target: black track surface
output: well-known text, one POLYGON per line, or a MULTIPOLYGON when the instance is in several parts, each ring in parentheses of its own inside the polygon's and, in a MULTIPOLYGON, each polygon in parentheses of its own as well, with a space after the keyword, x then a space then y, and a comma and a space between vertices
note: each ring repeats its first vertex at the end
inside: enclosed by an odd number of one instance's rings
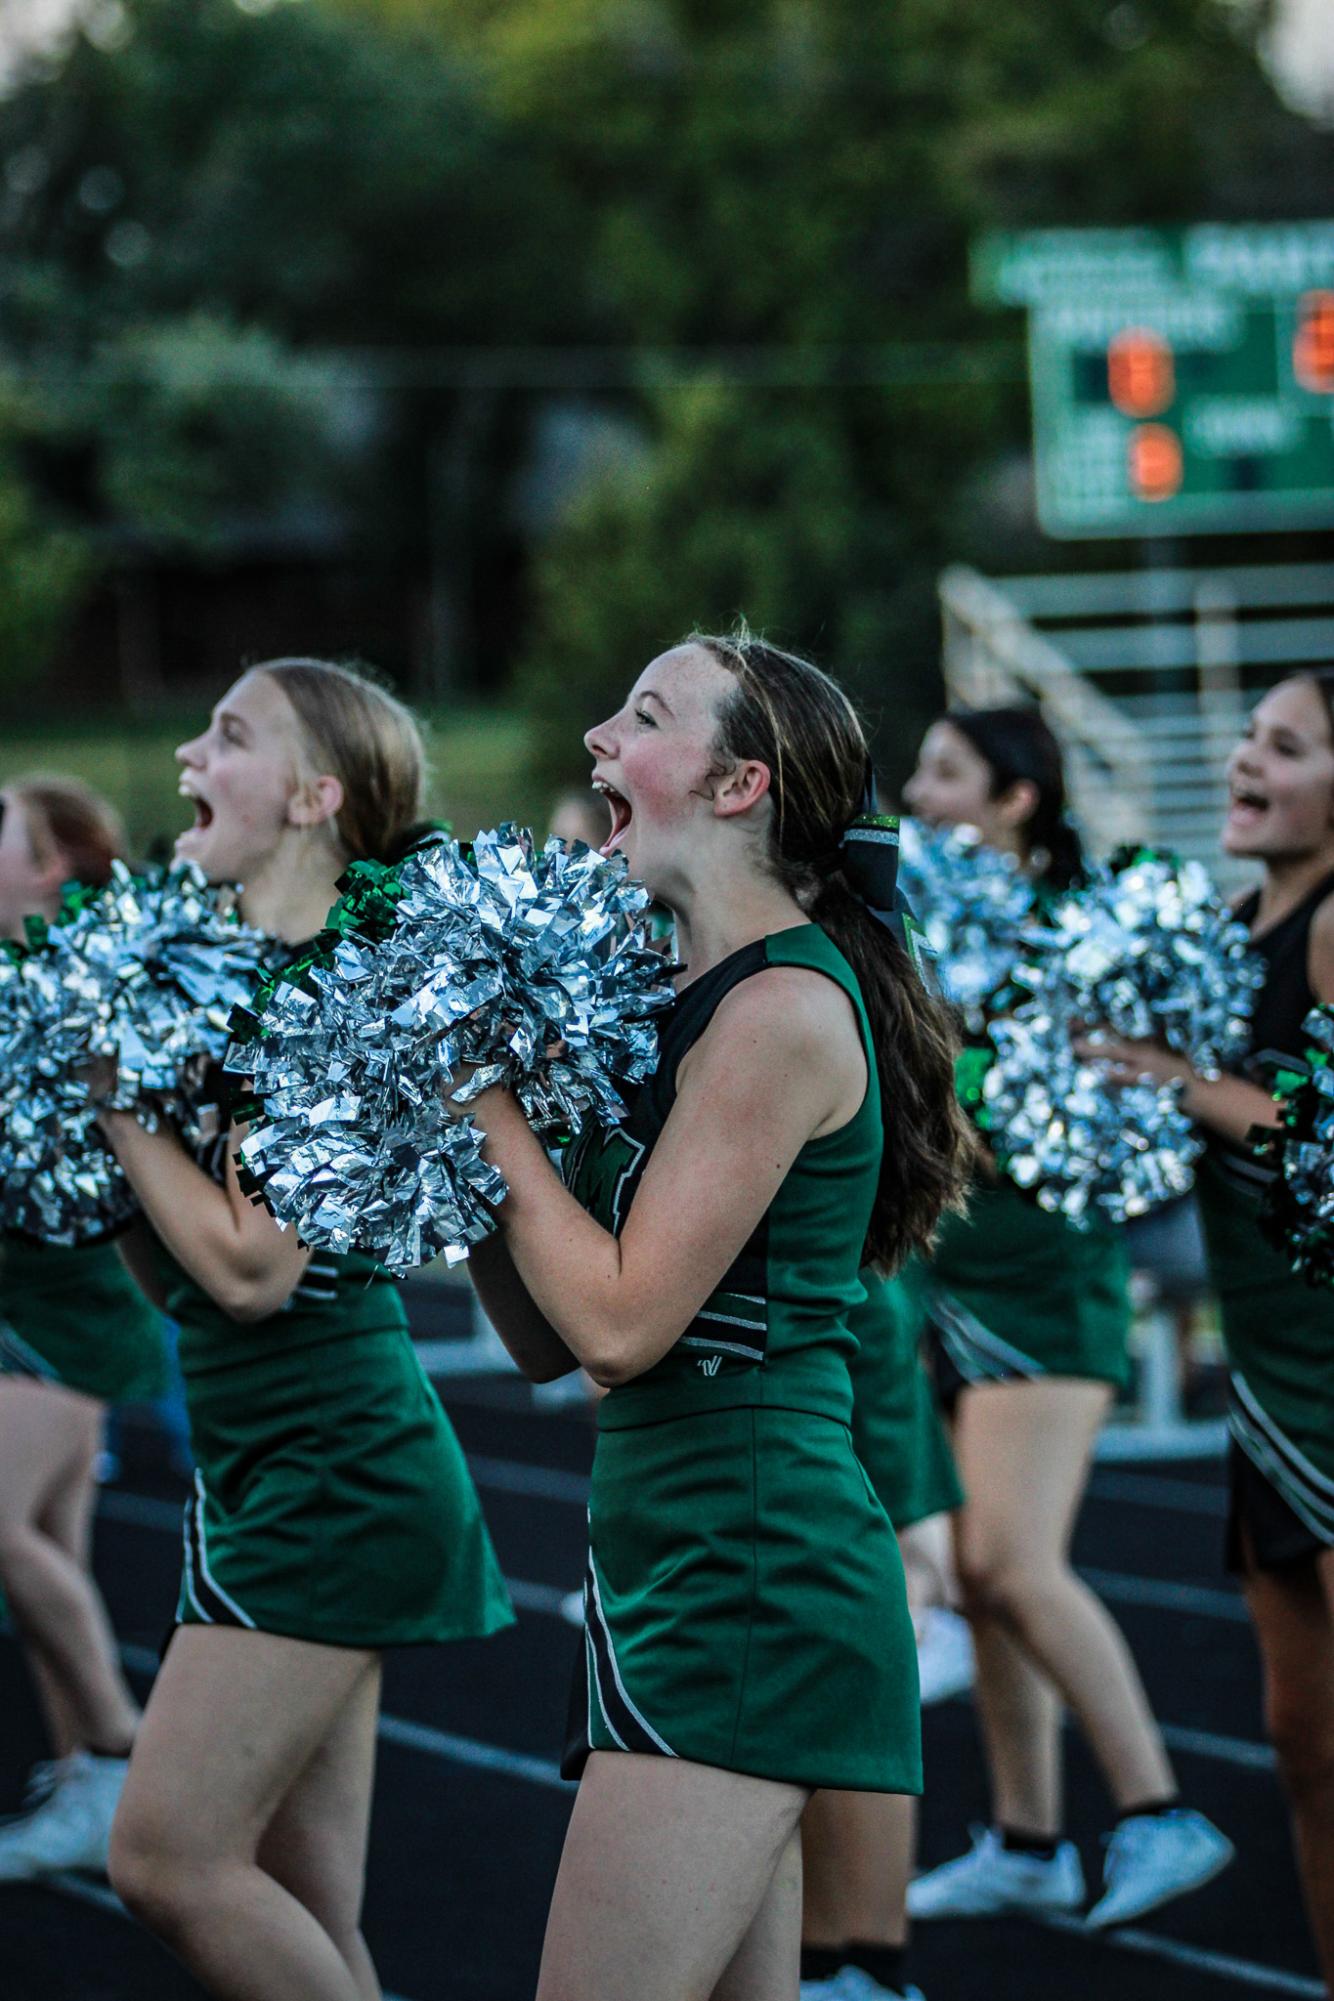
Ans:
MULTIPOLYGON (((576 1633, 554 1613, 554 1596, 579 1584, 584 1554, 582 1483, 591 1455, 591 1429, 580 1410, 533 1408, 527 1388, 509 1377, 445 1379, 441 1391, 472 1461, 506 1575, 529 1586, 517 1629, 491 1642, 403 1653, 389 1663, 365 1925, 387 1992, 410 2001, 527 2001, 534 1989, 544 1918, 572 1795, 553 1778, 576 1633)), ((1076 1553, 1121 1620, 1171 1740, 1185 1796, 1213 1816, 1238 1844, 1238 1864, 1207 1888, 1110 1939, 1010 1919, 918 1927, 913 1972, 930 2001, 1123 2001, 1223 2001, 1242 1993, 1319 1995, 1299 1898, 1285 1813, 1261 1732, 1258 1661, 1239 1598, 1221 1571, 1222 1465, 1100 1467, 1079 1526, 1076 1553)), ((200 1990, 95 1884, 71 1890, 0 1887, 0 2001, 186 2001, 200 1990)), ((173 1517, 183 1484, 167 1473, 153 1434, 129 1431, 121 1481, 105 1493, 97 1534, 97 1569, 140 1690, 174 1604, 179 1544, 173 1517)), ((957 1700, 927 1711, 923 1861, 958 1853, 987 1806, 971 1709, 957 1700)), ((0 1637, 0 1813, 17 1806, 26 1769, 44 1753, 35 1708, 13 1640, 0 1637)), ((1081 1742, 1068 1744, 1069 1823, 1091 1885, 1097 1884, 1108 1803, 1081 1742)))

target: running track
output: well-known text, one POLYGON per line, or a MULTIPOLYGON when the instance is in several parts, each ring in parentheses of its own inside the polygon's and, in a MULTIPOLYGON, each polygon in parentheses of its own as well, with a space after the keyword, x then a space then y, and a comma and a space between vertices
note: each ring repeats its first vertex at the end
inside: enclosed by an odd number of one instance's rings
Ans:
MULTIPOLYGON (((517 1629, 491 1642, 399 1654, 388 1666, 365 1930, 394 2001, 530 2001, 547 1905, 571 1798, 555 1770, 576 1633, 558 1617, 559 1599, 581 1579, 590 1427, 578 1410, 534 1408, 526 1386, 507 1376, 444 1376, 439 1383, 476 1475, 520 1616, 517 1629)), ((1220 1567, 1223 1498, 1219 1463, 1198 1464, 1100 1466, 1078 1532, 1076 1559, 1122 1620, 1168 1735, 1187 1799, 1214 1816, 1238 1844, 1240 1862, 1208 1888, 1135 1927, 1106 1937, 1016 1920, 918 1927, 914 1972, 930 2001, 1124 2001, 1235 2001, 1241 1995, 1321 1997, 1302 1918, 1287 1829, 1269 1752, 1262 1742, 1256 1654, 1240 1601, 1220 1567)), ((0 2001, 196 2001, 200 1990, 122 1913, 105 1885, 78 1882, 62 1890, 0 1887, 0 2001)), ((97 1566, 135 1683, 145 1689, 175 1597, 181 1483, 166 1472, 154 1433, 129 1431, 122 1481, 104 1492, 98 1523, 97 1566)), ((954 1701, 926 1713, 925 1862, 955 1854, 986 1809, 969 1706, 954 1701)), ((0 1638, 0 1812, 17 1806, 24 1771, 43 1752, 35 1712, 12 1640, 0 1638)), ((1098 1880, 1105 1801, 1081 1743, 1068 1739, 1070 1823, 1091 1884, 1098 1880)))

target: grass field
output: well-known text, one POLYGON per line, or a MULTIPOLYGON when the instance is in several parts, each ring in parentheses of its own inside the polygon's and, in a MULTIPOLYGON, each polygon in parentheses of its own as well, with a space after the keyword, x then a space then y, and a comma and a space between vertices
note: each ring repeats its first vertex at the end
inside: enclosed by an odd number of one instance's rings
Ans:
MULTIPOLYGON (((126 821, 132 856, 141 857, 171 841, 188 818, 178 797, 174 746, 199 728, 202 718, 194 712, 116 728, 6 725, 0 737, 0 786, 25 772, 63 773, 79 777, 111 799, 126 821)), ((534 788, 527 766, 528 727, 521 717, 500 711, 455 711, 427 717, 431 778, 428 810, 451 821, 458 835, 468 836, 507 817, 544 830, 548 803, 534 788)))

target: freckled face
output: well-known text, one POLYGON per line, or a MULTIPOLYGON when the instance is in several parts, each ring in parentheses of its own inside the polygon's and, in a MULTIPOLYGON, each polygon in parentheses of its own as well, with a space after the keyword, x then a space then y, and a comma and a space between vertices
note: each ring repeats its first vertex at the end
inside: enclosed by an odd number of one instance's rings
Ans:
POLYGON ((0 797, 0 936, 20 940, 24 937, 23 918, 29 915, 53 915, 61 883, 67 872, 58 851, 42 854, 34 843, 32 828, 21 798, 5 790, 0 797))
POLYGON ((593 785, 606 794, 612 814, 612 829, 601 852, 624 851, 631 871, 651 887, 664 886, 674 862, 687 860, 692 824, 711 815, 711 771, 720 710, 734 679, 704 648, 683 645, 657 657, 641 674, 621 710, 589 732, 584 741, 595 761, 593 785))
POLYGON ((998 802, 992 797, 993 779, 991 767, 962 733, 942 719, 931 726, 922 742, 916 768, 904 787, 903 800, 911 813, 929 824, 944 827, 964 825, 976 828, 988 845, 1004 849, 1014 846, 1014 835, 997 810, 998 802))
POLYGON ((176 756, 182 768, 179 791, 194 806, 195 820, 175 841, 176 857, 196 862, 212 882, 244 883, 270 861, 289 822, 289 810, 306 756, 298 719, 280 685, 269 675, 254 673, 243 676, 223 697, 203 734, 177 748, 176 756))
POLYGON ((1229 805, 1223 828, 1222 845, 1231 854, 1275 861, 1315 853, 1323 846, 1334 846, 1334 750, 1328 713, 1321 693, 1308 681, 1293 678, 1272 688, 1254 708, 1242 739, 1227 762, 1229 805))

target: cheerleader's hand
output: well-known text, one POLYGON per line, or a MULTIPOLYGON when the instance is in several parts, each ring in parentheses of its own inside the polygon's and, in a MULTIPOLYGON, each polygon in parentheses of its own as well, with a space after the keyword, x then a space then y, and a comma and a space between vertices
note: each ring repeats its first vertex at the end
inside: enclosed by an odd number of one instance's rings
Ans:
POLYGON ((1185 1056, 1153 1040, 1128 1040, 1097 1028, 1084 1031, 1073 1038, 1073 1048, 1081 1060, 1099 1063, 1111 1085, 1126 1086, 1147 1080, 1160 1085, 1189 1082, 1195 1074, 1185 1056))
POLYGON ((79 1078, 87 1089, 88 1101, 96 1107, 104 1107, 114 1095, 118 1081, 118 1063, 114 1054, 103 1054, 91 1058, 79 1068, 79 1078))

